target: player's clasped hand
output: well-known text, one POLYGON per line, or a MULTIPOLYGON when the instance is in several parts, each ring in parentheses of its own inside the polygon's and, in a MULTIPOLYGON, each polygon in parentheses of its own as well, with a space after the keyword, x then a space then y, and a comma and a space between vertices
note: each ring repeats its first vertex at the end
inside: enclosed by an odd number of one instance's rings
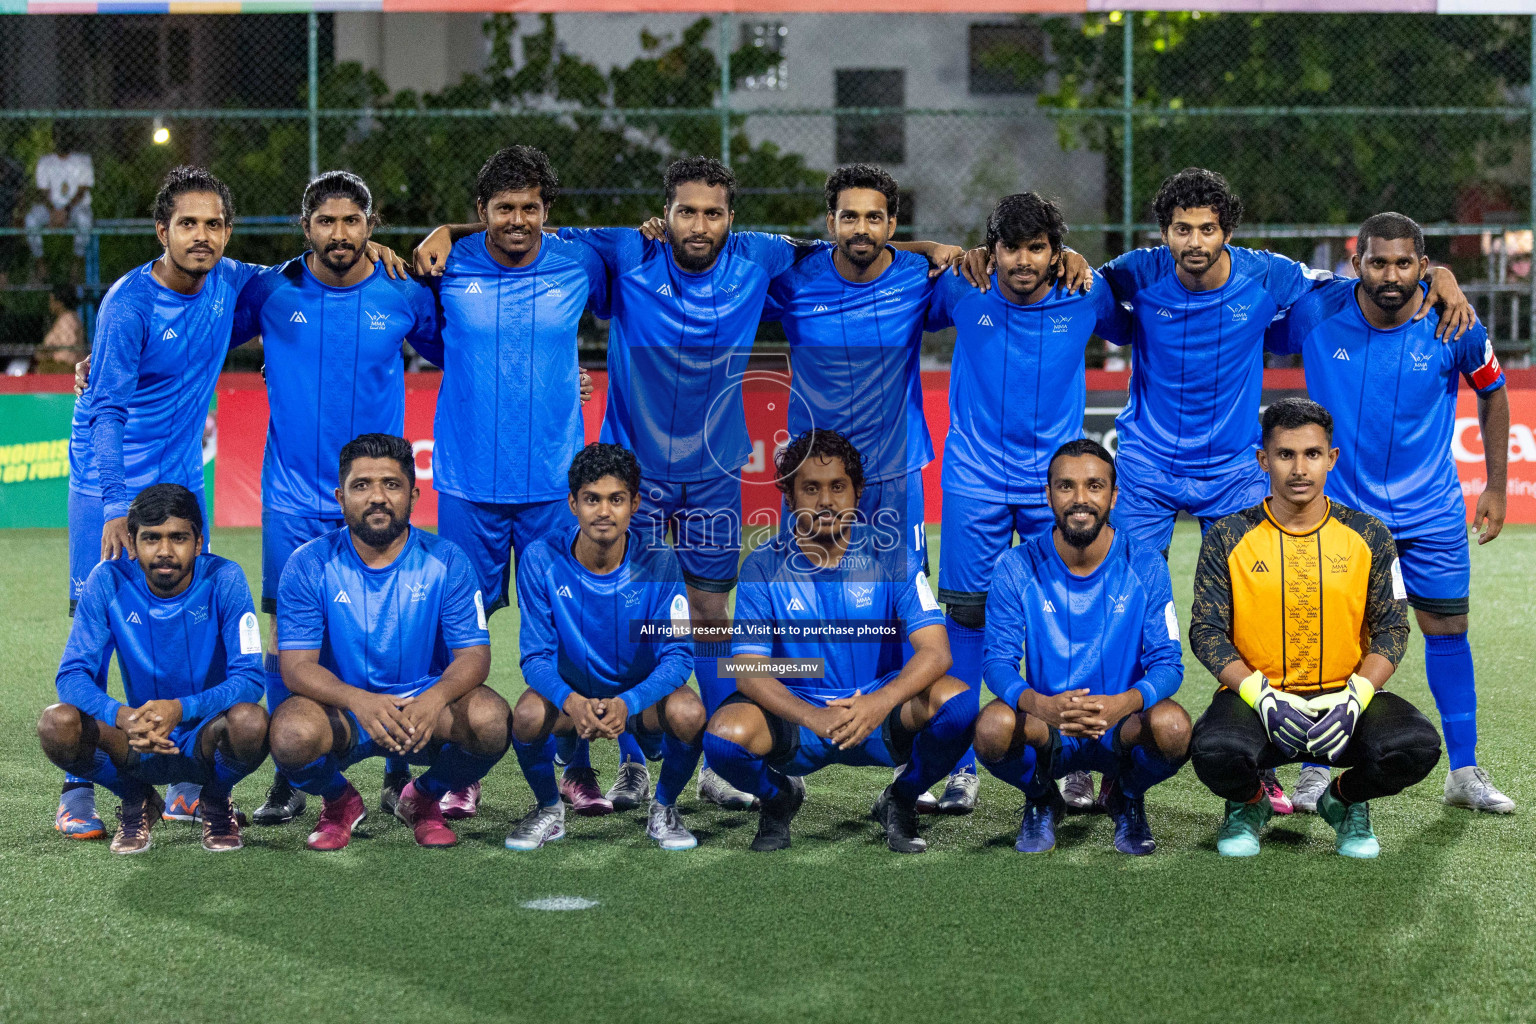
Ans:
POLYGON ((1102 698, 1091 696, 1087 688, 1063 691, 1061 694, 1036 696, 1034 714, 1047 724, 1070 736, 1097 736, 1108 726, 1104 720, 1102 698))
POLYGON ((1315 720, 1302 698, 1272 687, 1261 672, 1255 672, 1241 682, 1238 692, 1240 697, 1256 711, 1270 741, 1289 757, 1297 757, 1307 750, 1309 735, 1315 720))
POLYGON ((423 750, 432 739, 435 731, 435 726, 446 705, 433 688, 428 688, 404 705, 401 710, 411 732, 411 739, 406 751, 413 753, 423 750))
POLYGON ((413 750, 413 724, 405 710, 417 698, 403 698, 392 694, 371 692, 358 689, 354 691, 349 709, 375 742, 391 753, 404 754, 413 750))
POLYGON ((599 717, 598 736, 616 740, 625 731, 630 711, 622 697, 613 696, 596 701, 599 717))
POLYGON ((151 700, 137 708, 124 708, 119 711, 117 725, 127 733, 130 748, 138 753, 157 754, 175 754, 178 748, 170 739, 170 732, 181 722, 182 708, 179 700, 166 700, 151 700))
POLYGON ((890 703, 879 689, 867 695, 856 689, 851 697, 830 699, 826 706, 845 709, 849 712, 847 718, 830 730, 826 737, 845 750, 855 747, 862 743, 877 729, 881 726, 892 710, 890 703))
POLYGON ((1343 689, 1308 701, 1308 708, 1321 714, 1308 732, 1307 752, 1335 764, 1347 748, 1360 718, 1375 693, 1375 686, 1370 680, 1357 674, 1352 674, 1343 689))
POLYGON ((565 701, 562 708, 565 714, 571 718, 580 738, 590 740, 603 734, 601 699, 588 698, 572 693, 565 701))

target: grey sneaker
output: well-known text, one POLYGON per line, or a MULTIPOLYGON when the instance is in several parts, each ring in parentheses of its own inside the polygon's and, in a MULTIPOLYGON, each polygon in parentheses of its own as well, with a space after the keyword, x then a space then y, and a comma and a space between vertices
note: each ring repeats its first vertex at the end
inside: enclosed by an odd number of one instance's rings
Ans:
POLYGON ((759 802, 756 796, 737 789, 720 776, 712 769, 705 767, 699 773, 696 794, 699 800, 717 805, 727 810, 744 811, 756 808, 759 802))
POLYGON ((606 792, 605 797, 613 806, 614 810, 629 810, 645 804, 650 799, 650 776, 648 767, 643 761, 629 760, 620 764, 615 784, 606 792))
POLYGON ((1313 766, 1304 766, 1300 772, 1296 786, 1290 798, 1290 802, 1294 811, 1300 813, 1317 813, 1318 803, 1331 781, 1331 770, 1325 767, 1313 766))
POLYGON ((511 850, 525 851, 538 849, 546 843, 563 839, 566 833, 564 822, 565 808, 563 803, 558 802, 550 807, 536 807, 515 825, 506 837, 504 845, 511 850))
POLYGON ((281 774, 276 774, 265 800, 254 812, 251 819, 257 825, 275 825, 290 822, 305 810, 307 801, 304 793, 296 788, 281 774))
POLYGON ((1451 771, 1447 776, 1444 789, 1444 804, 1492 813, 1505 814, 1513 813, 1516 806, 1513 800, 1494 786, 1485 770, 1475 764, 1451 771))
POLYGON ((667 851, 678 851, 692 849, 697 846, 697 838, 683 825, 681 817, 675 805, 663 805, 653 800, 649 803, 647 834, 656 841, 661 849, 667 851))
POLYGON ((1091 774, 1085 771, 1069 773, 1060 780, 1059 788, 1068 811, 1072 813, 1087 813, 1093 809, 1095 804, 1094 782, 1091 774))
POLYGON ((979 781, 975 771, 958 771, 950 776, 943 792, 937 802, 936 811, 941 814, 952 815, 964 815, 972 813, 976 806, 979 781))

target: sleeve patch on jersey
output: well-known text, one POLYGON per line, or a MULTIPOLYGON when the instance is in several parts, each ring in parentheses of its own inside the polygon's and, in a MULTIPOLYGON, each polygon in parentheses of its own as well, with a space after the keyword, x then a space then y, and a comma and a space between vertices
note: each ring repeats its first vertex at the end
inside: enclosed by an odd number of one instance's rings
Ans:
POLYGON ((1176 643, 1180 642, 1180 631, 1174 602, 1170 600, 1165 604, 1164 615, 1170 640, 1176 643))
POLYGON ((474 595, 474 601, 476 612, 478 628, 482 630, 487 629, 487 619, 484 607, 482 593, 477 589, 474 595))
POLYGON ((1406 600, 1408 596, 1400 567, 1400 559, 1394 558, 1391 568, 1391 572, 1393 592, 1393 598, 1397 600, 1406 600))
POLYGON ((240 653, 244 655, 261 654, 262 650, 260 631, 257 617, 253 610, 242 615, 239 625, 239 633, 240 653))
POLYGON ((677 594, 671 601, 669 617, 674 630, 683 630, 685 637, 690 624, 691 619, 689 606, 686 597, 682 594, 677 594))
POLYGON ((1502 371, 1501 367, 1495 354, 1490 340, 1485 343, 1485 357, 1483 365, 1471 374, 1470 379, 1473 387, 1480 390, 1490 386, 1497 381, 1502 371))
POLYGON ((918 573, 915 578, 915 584, 920 604, 925 611, 935 612, 939 610, 939 605, 932 591, 926 575, 922 573, 918 573))

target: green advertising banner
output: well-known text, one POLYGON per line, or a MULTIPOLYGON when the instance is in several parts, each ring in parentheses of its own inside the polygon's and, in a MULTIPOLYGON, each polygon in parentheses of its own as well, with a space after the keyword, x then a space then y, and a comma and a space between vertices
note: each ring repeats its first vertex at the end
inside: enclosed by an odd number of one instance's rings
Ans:
POLYGON ((74 394, 35 393, 31 394, 0 394, 0 528, 67 526, 68 450, 74 394))

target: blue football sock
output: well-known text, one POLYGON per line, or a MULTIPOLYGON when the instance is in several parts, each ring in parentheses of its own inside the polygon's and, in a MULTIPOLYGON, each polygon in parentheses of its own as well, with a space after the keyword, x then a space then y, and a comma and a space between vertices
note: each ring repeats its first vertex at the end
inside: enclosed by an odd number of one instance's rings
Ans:
POLYGON ((1150 747, 1139 744, 1123 754, 1118 779, 1122 793, 1129 798, 1135 799, 1143 797, 1149 788, 1174 776, 1183 762, 1173 762, 1166 759, 1150 747))
POLYGON ((737 689, 732 678, 720 679, 717 670, 717 660, 723 658, 729 658, 731 654, 730 641, 694 643, 694 668, 701 696, 708 715, 712 716, 724 700, 737 689))
POLYGON ((638 761, 643 763, 646 759, 645 754, 639 742, 631 731, 626 730, 617 738, 621 757, 621 762, 638 761))
POLYGON ((556 750, 554 763, 559 766, 590 767, 590 742, 571 732, 556 737, 556 750))
POLYGON ((263 659, 264 667, 264 685, 268 715, 273 714, 290 693, 283 680, 279 667, 279 657, 273 654, 265 654, 263 659))
MULTIPOLYGON (((965 683, 970 691, 970 699, 979 711, 985 634, 983 630, 962 625, 951 616, 946 616, 945 625, 949 638, 953 663, 949 674, 965 683)), ((960 761, 953 770, 975 772, 977 763, 974 749, 967 749, 960 761)))
POLYGON ((66 772, 65 783, 62 791, 67 792, 74 788, 89 787, 93 785, 90 781, 75 774, 66 772))
MULTIPOLYGON (((500 758, 472 753, 455 742, 445 743, 427 771, 415 780, 416 789, 439 801, 447 792, 463 790, 486 775, 500 758)), ((547 768, 553 780, 553 763, 547 768)))
POLYGON ((301 766, 282 769, 282 773, 296 788, 329 801, 338 797, 346 790, 348 783, 340 771, 338 759, 328 754, 301 766))
MULTIPOLYGON (((701 743, 689 744, 669 734, 664 734, 661 745, 663 754, 662 765, 655 791, 655 798, 658 803, 669 806, 673 805, 694 774, 703 750, 701 743)), ((621 734, 621 739, 629 734, 621 734)))
POLYGON ((766 801, 778 795, 779 789, 770 776, 763 759, 740 746, 730 741, 706 732, 703 738, 703 750, 710 765, 717 773, 734 787, 766 801))
POLYGON ((217 799, 227 798, 235 785, 241 780, 253 772, 256 766, 237 759, 232 755, 216 748, 213 757, 212 778, 203 785, 203 791, 217 799))
POLYGON ((405 756, 390 754, 385 757, 384 764, 385 777, 392 777, 410 774, 410 763, 405 756))
POLYGON ((1017 755, 993 762, 983 760, 979 762, 996 778, 1027 793, 1035 772, 1037 756, 1034 748, 1026 744, 1017 755))
POLYGON ((1477 726, 1476 721, 1477 703, 1473 660, 1467 633, 1441 635, 1425 635, 1425 668, 1428 684, 1440 714, 1450 770, 1476 765, 1477 726))
POLYGON ((73 765, 73 776, 99 785, 125 800, 136 799, 143 793, 144 784, 122 774, 105 751, 95 748, 90 761, 73 765))
POLYGON ((560 799, 554 772, 555 741, 552 736, 536 743, 525 743, 513 737, 512 746, 520 766, 540 808, 554 806, 560 799))
POLYGON ((906 770, 893 782, 893 791, 904 800, 915 801, 921 794, 950 773, 971 742, 976 718, 975 704, 960 694, 944 703, 926 726, 915 736, 906 770))

